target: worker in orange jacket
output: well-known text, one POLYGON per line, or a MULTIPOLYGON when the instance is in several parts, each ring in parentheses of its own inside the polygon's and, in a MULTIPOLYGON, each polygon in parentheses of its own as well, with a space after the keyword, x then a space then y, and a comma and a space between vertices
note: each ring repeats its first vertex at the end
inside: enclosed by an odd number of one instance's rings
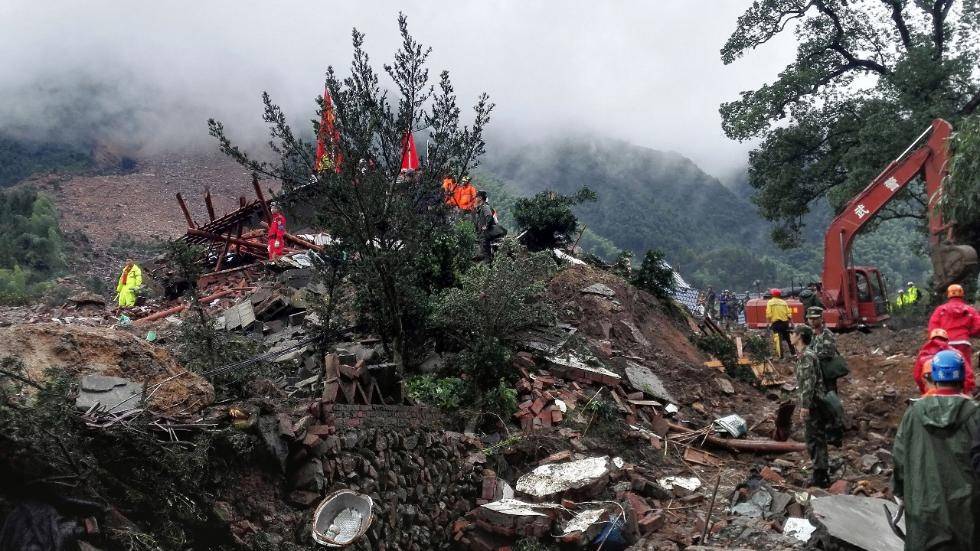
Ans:
POLYGON ((928 331, 938 328, 944 329, 948 336, 950 346, 960 352, 964 359, 966 375, 964 382, 964 388, 965 392, 971 392, 975 385, 975 377, 973 371, 973 355, 972 344, 969 339, 980 336, 980 314, 964 300, 964 288, 958 284, 952 284, 947 289, 947 302, 937 307, 931 316, 928 325, 928 331))
MULTIPOLYGON (((931 359, 939 352, 945 350, 954 350, 949 344, 948 334, 943 328, 935 328, 929 332, 929 340, 919 349, 913 369, 913 378, 920 391, 923 396, 929 389, 925 376, 931 372, 931 359)), ((968 372, 966 376, 970 387, 972 388, 974 384, 972 372, 968 372)))
POLYGON ((452 178, 447 176, 443 181, 443 188, 446 194, 446 201, 447 205, 457 208, 464 212, 471 212, 475 207, 475 203, 477 190, 473 185, 469 176, 462 177, 462 182, 457 184, 452 178))
POLYGON ((286 224, 286 219, 278 205, 274 204, 270 207, 271 215, 268 232, 268 255, 270 261, 274 261, 282 256, 285 244, 286 224))

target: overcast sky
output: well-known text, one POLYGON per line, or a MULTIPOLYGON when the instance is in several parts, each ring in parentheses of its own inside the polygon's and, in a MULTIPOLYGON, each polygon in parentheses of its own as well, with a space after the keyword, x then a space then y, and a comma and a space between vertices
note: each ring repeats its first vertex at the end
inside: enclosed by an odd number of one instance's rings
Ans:
POLYGON ((367 50, 378 64, 389 61, 398 44, 396 14, 405 11, 414 37, 432 47, 432 77, 449 68, 463 104, 470 105, 480 91, 488 91, 497 107, 492 125, 497 132, 538 133, 577 127, 659 149, 675 150, 691 158, 708 171, 722 177, 745 165, 748 145, 729 141, 721 132, 718 104, 773 78, 793 55, 793 44, 784 39, 726 68, 717 53, 750 0, 538 1, 515 0, 363 2, 214 0, 204 1, 1 0, 0 5, 0 125, 43 128, 55 113, 105 110, 118 118, 131 119, 149 144, 208 144, 206 117, 222 118, 232 135, 255 134, 261 112, 258 93, 266 89, 294 118, 313 118, 315 96, 322 91, 323 72, 330 63, 345 73, 350 60, 350 29, 356 27, 367 34, 367 50), (87 106, 85 99, 93 85, 111 91, 111 98, 87 106))

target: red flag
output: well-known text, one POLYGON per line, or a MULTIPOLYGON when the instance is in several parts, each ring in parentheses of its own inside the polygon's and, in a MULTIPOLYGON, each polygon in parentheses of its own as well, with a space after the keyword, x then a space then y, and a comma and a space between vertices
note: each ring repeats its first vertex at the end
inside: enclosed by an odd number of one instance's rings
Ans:
POLYGON ((406 169, 417 170, 419 169, 419 159, 413 136, 411 132, 407 132, 403 138, 402 151, 401 169, 406 170, 406 169))
POLYGON ((335 172, 339 173, 341 169, 342 156, 338 149, 340 137, 339 132, 336 128, 335 123, 336 119, 329 90, 325 87, 323 98, 323 109, 321 121, 317 139, 317 144, 315 158, 315 169, 319 172, 323 166, 323 157, 328 156, 327 162, 332 162, 335 172))

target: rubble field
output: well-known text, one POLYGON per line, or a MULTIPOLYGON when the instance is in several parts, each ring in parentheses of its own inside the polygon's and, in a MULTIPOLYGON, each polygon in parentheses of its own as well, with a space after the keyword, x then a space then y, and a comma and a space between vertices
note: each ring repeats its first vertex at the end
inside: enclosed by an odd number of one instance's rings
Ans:
MULTIPOLYGON (((543 549, 802 549, 821 544, 825 548, 898 549, 886 525, 874 527, 878 548, 853 539, 857 511, 876 510, 889 499, 890 449, 897 423, 916 390, 909 375, 921 330, 880 330, 838 336, 852 373, 840 386, 850 426, 842 449, 831 449, 834 485, 828 491, 805 487, 810 475, 800 427, 785 423, 795 387, 791 362, 774 362, 765 382, 742 375, 736 378, 695 344, 695 336, 707 330, 681 306, 660 300, 607 271, 583 264, 564 265, 548 283, 546 297, 558 315, 557 324, 523 332, 511 365, 518 409, 508 418, 463 409, 445 412, 408 399, 395 365, 376 336, 356 332, 356 315, 346 313, 352 328, 324 351, 308 338, 317 317, 309 308, 326 289, 315 281, 307 263, 316 235, 297 240, 298 249, 276 262, 251 260, 205 274, 198 286, 209 320, 227 337, 254 344, 263 374, 248 381, 240 397, 218 400, 219 384, 185 371, 175 358, 177 333, 190 314, 185 303, 162 292, 167 268, 146 260, 148 287, 155 291, 124 320, 100 296, 77 291, 62 304, 1 309, 0 358, 19 358, 30 381, 41 383, 60 373, 73 379, 70 397, 92 431, 141 419, 168 428, 171 439, 191 442, 204 435, 236 441, 224 471, 197 506, 213 548, 306 549, 341 528, 343 514, 361 523, 350 549, 468 549, 492 551, 543 549), (319 519, 340 491, 363 497, 370 516, 345 508, 337 518, 319 519)), ((103 518, 107 532, 145 521, 145 512, 129 511, 126 522, 103 518)), ((0 497, 0 513, 9 514, 17 502, 0 497)), ((97 549, 102 541, 97 531, 84 537, 97 549)))

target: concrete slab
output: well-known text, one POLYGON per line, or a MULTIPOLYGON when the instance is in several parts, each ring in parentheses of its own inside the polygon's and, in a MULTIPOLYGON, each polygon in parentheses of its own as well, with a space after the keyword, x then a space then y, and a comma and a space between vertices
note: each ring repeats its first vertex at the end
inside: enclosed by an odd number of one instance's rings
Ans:
POLYGON ((138 408, 140 404, 140 399, 143 393, 143 385, 123 378, 94 375, 86 375, 81 378, 79 385, 79 394, 76 400, 76 408, 85 411, 99 403, 99 409, 111 413, 120 413, 138 408))
POLYGON ((608 456, 601 456, 563 463, 553 463, 540 466, 518 479, 515 489, 519 493, 536 498, 542 498, 552 496, 558 496, 565 491, 584 488, 604 479, 614 467, 613 463, 608 456))
POLYGON ((661 379, 648 368, 634 362, 628 361, 626 364, 626 376, 632 387, 643 392, 652 397, 668 402, 676 403, 677 401, 666 388, 661 379))
MULTIPOLYGON (((904 542, 893 533, 886 520, 883 505, 887 505, 893 514, 898 508, 898 504, 880 499, 860 496, 838 495, 839 496, 816 497, 811 500, 812 519, 821 531, 821 536, 841 541, 866 551, 904 551, 904 542)), ((904 529, 904 517, 899 525, 904 529)))

